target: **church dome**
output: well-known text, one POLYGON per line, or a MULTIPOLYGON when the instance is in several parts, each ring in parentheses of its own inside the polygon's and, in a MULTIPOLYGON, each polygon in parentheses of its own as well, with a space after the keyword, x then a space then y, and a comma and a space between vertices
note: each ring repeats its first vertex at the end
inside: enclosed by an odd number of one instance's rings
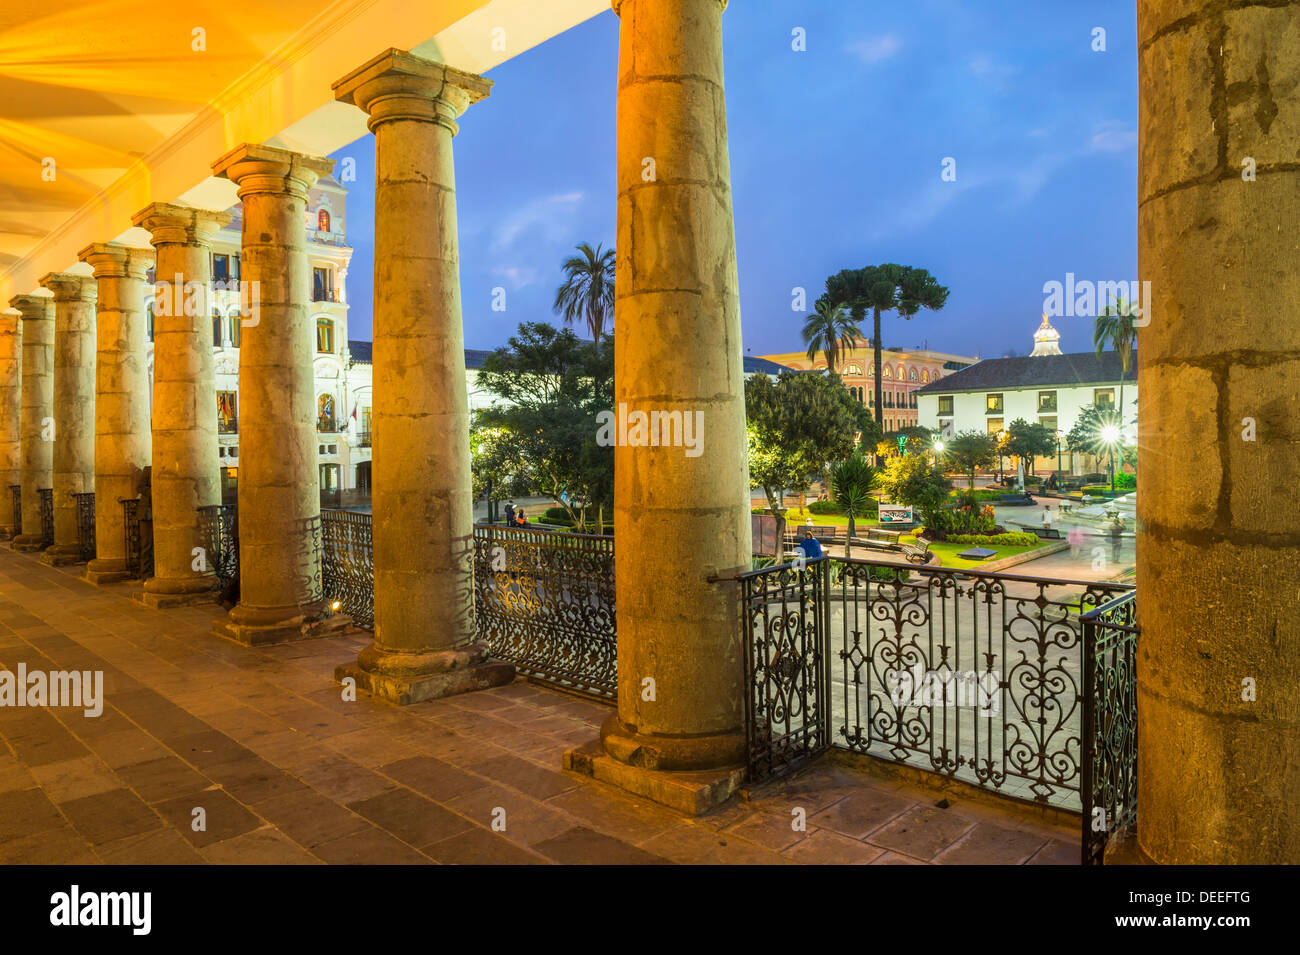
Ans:
POLYGON ((1060 334, 1051 325, 1047 314, 1043 314, 1042 322, 1033 337, 1035 344, 1030 356, 1058 355, 1062 354, 1059 344, 1060 334))

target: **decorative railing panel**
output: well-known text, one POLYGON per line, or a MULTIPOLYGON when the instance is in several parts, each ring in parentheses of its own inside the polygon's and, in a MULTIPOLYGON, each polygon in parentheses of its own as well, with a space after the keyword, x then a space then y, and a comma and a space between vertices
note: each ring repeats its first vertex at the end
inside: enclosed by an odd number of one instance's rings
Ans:
POLYGON ((613 537, 476 525, 474 544, 474 584, 478 633, 495 656, 514 662, 520 673, 567 690, 612 700, 617 692, 614 556, 613 537))
POLYGON ((133 578, 146 579, 153 576, 152 519, 151 510, 139 499, 120 499, 124 514, 124 532, 126 561, 127 569, 133 578))
POLYGON ((54 521, 53 488, 38 489, 39 512, 41 521, 42 548, 52 546, 54 542, 54 521))
POLYGON ((328 509, 322 512, 322 575, 324 594, 330 600, 339 602, 341 612, 349 615, 357 626, 372 630, 374 625, 374 579, 372 514, 328 509))
POLYGON ((201 539, 203 540, 208 564, 220 580, 223 591, 228 591, 239 578, 238 510, 236 505, 207 505, 198 508, 201 539))
POLYGON ((1082 616, 1085 677, 1083 790, 1082 860, 1085 865, 1101 864, 1110 835, 1135 823, 1137 815, 1137 741, 1136 662, 1138 631, 1136 624, 1136 593, 1129 592, 1082 616))
POLYGON ((90 561, 96 557, 96 505, 94 492, 74 493, 77 504, 79 555, 82 561, 90 561))
POLYGON ((788 564, 740 575, 744 645, 747 764, 751 782, 782 776, 808 762, 830 746, 829 659, 824 649, 830 560, 822 559, 808 564, 788 564))
POLYGON ((22 533, 22 518, 21 485, 11 485, 10 490, 12 499, 13 515, 13 536, 16 537, 22 533))

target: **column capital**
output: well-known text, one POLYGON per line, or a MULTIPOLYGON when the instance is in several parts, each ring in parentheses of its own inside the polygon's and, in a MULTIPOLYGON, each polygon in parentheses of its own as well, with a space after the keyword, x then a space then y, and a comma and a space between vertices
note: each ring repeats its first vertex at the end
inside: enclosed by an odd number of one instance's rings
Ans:
POLYGON ((132 217, 133 225, 144 228, 151 233, 151 241, 155 248, 164 244, 206 246, 217 232, 231 221, 232 214, 169 203, 152 203, 132 217))
MULTIPOLYGON (((611 0, 611 7, 616 16, 621 16, 621 9, 628 0, 611 0)), ((720 12, 725 11, 728 5, 729 0, 715 0, 720 6, 720 12)))
POLYGON ((453 136, 459 131, 455 120, 471 105, 487 97, 493 85, 492 80, 396 49, 388 49, 332 85, 336 100, 356 106, 369 114, 368 128, 372 131, 381 123, 396 120, 411 120, 437 123, 449 129, 453 136))
POLYGON ((291 196, 304 199, 319 178, 332 172, 335 161, 269 146, 244 143, 212 163, 213 176, 229 179, 239 185, 238 194, 241 199, 251 194, 267 194, 291 196))
POLYGON ((54 302, 83 301, 92 301, 96 299, 97 290, 93 277, 69 272, 48 273, 39 280, 41 286, 53 292, 54 302))
POLYGON ((94 267, 94 278, 98 279, 111 277, 143 279, 148 269, 153 265, 155 258, 154 250, 136 248, 114 243, 93 243, 78 253, 78 259, 94 267))
POLYGON ((37 321, 54 319, 49 309, 54 299, 49 296, 34 294, 21 294, 10 299, 9 306, 19 311, 22 321, 37 321))

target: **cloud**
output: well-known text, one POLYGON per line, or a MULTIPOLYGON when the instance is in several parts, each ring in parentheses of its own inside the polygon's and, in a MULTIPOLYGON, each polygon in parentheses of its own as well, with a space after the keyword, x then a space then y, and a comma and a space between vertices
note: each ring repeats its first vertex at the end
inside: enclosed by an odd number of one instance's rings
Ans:
POLYGON ((491 274, 504 278, 514 290, 538 283, 541 274, 537 268, 524 266, 493 267, 491 274))
POLYGON ((980 53, 973 56, 967 63, 972 74, 978 78, 992 82, 998 83, 1011 77, 1017 73, 1017 69, 999 62, 989 55, 980 53))
POLYGON ((1112 152, 1133 151, 1137 145, 1137 132, 1127 123, 1119 121, 1109 121, 1095 126, 1090 141, 1091 149, 1095 151, 1112 152))
POLYGON ((502 252, 512 247, 527 234, 539 232, 544 239, 554 241, 562 240, 570 234, 572 220, 585 196, 581 190, 537 198, 517 208, 500 222, 493 234, 492 247, 493 252, 502 252))
POLYGON ((901 40, 896 34, 888 34, 881 36, 861 39, 848 44, 847 49, 865 63, 870 64, 880 62, 893 56, 898 52, 902 44, 901 40))

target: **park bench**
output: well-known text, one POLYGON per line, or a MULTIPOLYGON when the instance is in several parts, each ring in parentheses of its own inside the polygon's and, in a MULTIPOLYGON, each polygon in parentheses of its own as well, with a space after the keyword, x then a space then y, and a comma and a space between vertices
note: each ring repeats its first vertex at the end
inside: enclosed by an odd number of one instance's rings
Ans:
POLYGON ((929 561, 931 554, 928 540, 921 538, 916 544, 904 543, 897 545, 910 563, 924 564, 929 561))
POLYGON ((1036 500, 1027 493, 1022 494, 1006 494, 1000 495, 999 503, 1006 505, 1013 505, 1020 506, 1037 504, 1036 500))

